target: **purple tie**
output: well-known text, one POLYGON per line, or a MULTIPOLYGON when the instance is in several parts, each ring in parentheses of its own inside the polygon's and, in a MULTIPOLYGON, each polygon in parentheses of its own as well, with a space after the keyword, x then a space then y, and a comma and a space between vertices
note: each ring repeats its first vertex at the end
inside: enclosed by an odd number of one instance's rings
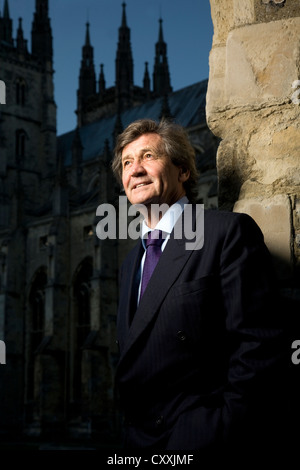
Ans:
POLYGON ((145 290, 148 283, 157 263, 162 252, 161 250, 161 246, 164 240, 162 236, 162 231, 158 230, 154 230, 148 233, 148 237, 145 241, 146 247, 146 255, 143 270, 140 298, 141 298, 145 290))

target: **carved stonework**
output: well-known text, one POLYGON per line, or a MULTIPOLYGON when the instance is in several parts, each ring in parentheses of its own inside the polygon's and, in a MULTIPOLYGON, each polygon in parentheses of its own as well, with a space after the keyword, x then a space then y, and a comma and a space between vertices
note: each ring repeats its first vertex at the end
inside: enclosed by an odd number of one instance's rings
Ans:
MULTIPOLYGON (((214 29, 213 47, 210 53, 210 72, 207 99, 207 119, 209 127, 221 140, 217 157, 220 208, 249 213, 261 226, 267 244, 277 263, 279 276, 288 285, 299 285, 300 269, 299 236, 300 232, 299 213, 300 187, 299 151, 300 131, 300 92, 299 69, 300 55, 299 42, 300 20, 300 3, 292 0, 210 0, 214 29)), ((300 288, 295 295, 300 298, 300 288)))

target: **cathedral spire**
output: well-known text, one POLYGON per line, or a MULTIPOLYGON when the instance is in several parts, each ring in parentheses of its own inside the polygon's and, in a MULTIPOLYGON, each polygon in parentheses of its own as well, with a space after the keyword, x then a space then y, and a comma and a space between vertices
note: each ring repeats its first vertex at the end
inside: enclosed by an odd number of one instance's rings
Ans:
POLYGON ((94 65, 94 51, 90 39, 90 25, 87 21, 86 26, 85 44, 82 48, 82 55, 80 73, 80 77, 79 90, 81 93, 83 98, 87 98, 87 96, 94 94, 96 91, 95 70, 94 65))
POLYGON ((123 11, 122 14, 122 28, 126 28, 127 27, 126 12, 125 7, 126 9, 126 4, 124 1, 122 4, 123 11))
POLYGON ((9 9, 8 0, 5 0, 4 6, 3 17, 7 19, 9 18, 9 9))
POLYGON ((16 40, 17 51, 20 53, 26 53, 27 51, 27 40, 24 39, 22 24, 22 18, 19 18, 19 23, 17 33, 17 42, 16 40))
POLYGON ((81 126, 84 124, 85 105, 90 97, 96 94, 96 78, 94 62, 94 50, 91 44, 90 35, 90 25, 87 21, 86 26, 85 43, 82 48, 82 55, 80 71, 79 78, 79 87, 77 91, 77 105, 78 125, 81 126))
POLYGON ((126 108, 130 106, 132 97, 133 87, 133 63, 130 38, 130 30, 127 25, 125 8, 127 4, 123 3, 122 21, 121 26, 119 29, 119 38, 116 59, 116 99, 121 108, 126 108))
POLYGON ((162 44, 164 43, 163 32, 162 23, 163 21, 160 17, 159 22, 160 23, 159 30, 159 34, 158 43, 162 44))
POLYGON ((162 23, 163 21, 160 17, 159 22, 159 34, 158 41, 155 46, 156 53, 155 58, 155 62, 153 76, 153 84, 154 92, 156 96, 163 96, 173 90, 170 83, 170 78, 168 65, 167 52, 167 45, 164 40, 163 36, 163 32, 162 23))
POLYGON ((148 100, 150 97, 151 92, 150 89, 150 78, 148 68, 148 62, 145 62, 145 69, 143 81, 143 87, 146 99, 148 100))
POLYGON ((90 35, 89 27, 90 25, 88 21, 86 24, 86 31, 85 42, 85 46, 87 47, 91 46, 90 35))
POLYGON ((103 95, 105 91, 106 85, 104 74, 104 69, 103 71, 104 65, 102 64, 100 64, 100 72, 98 86, 99 84, 99 93, 101 97, 103 95))
POLYGON ((9 45, 13 46, 12 27, 12 21, 10 17, 8 0, 5 0, 3 13, 3 17, 1 18, 0 16, 0 46, 2 41, 8 45, 9 45))
POLYGON ((52 32, 48 10, 48 0, 36 0, 35 4, 35 8, 34 19, 32 25, 32 30, 31 34, 32 40, 32 54, 38 58, 40 62, 44 63, 48 61, 52 61, 53 57, 52 36, 52 32))

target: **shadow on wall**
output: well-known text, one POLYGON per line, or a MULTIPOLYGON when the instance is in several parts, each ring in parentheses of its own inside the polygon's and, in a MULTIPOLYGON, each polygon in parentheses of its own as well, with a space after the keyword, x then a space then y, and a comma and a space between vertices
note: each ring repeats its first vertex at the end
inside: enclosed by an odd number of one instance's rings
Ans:
POLYGON ((282 434, 287 451, 293 453, 295 449, 299 447, 300 437, 300 430, 299 426, 300 418, 300 323, 300 289, 299 274, 293 272, 290 265, 278 256, 273 258, 274 262, 274 267, 277 273, 279 293, 279 307, 285 335, 286 355, 286 376, 284 377, 283 390, 284 409, 286 413, 285 420, 285 428, 282 434))

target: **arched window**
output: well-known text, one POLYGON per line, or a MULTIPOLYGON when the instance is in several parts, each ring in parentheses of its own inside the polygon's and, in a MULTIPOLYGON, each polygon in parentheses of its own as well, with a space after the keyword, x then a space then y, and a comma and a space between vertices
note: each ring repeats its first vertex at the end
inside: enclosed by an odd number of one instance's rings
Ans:
POLYGON ((16 104, 23 106, 26 104, 26 89, 27 89, 25 80, 22 78, 18 78, 16 81, 16 104))
POLYGON ((21 157, 25 157, 26 153, 26 144, 27 136, 26 132, 22 129, 18 129, 17 131, 16 129, 16 157, 20 158, 21 157))
POLYGON ((35 354, 43 339, 45 334, 45 289, 47 282, 46 268, 40 268, 35 275, 32 282, 29 294, 29 309, 30 315, 28 323, 29 328, 28 333, 27 375, 27 399, 30 400, 34 398, 34 363, 35 354))
POLYGON ((72 376, 71 378, 72 388, 71 400, 75 406, 74 412, 79 411, 81 402, 82 370, 82 359, 85 341, 86 341, 91 330, 90 280, 93 272, 92 258, 87 258, 79 266, 75 275, 73 285, 73 312, 71 329, 72 335, 71 342, 72 346, 71 357, 72 368, 71 372, 72 376))
POLYGON ((77 306, 77 321, 76 325, 77 333, 77 342, 79 347, 82 347, 90 331, 90 291, 89 286, 87 282, 83 281, 78 286, 78 290, 76 294, 77 306))
POLYGON ((45 313, 45 295, 44 288, 42 288, 37 290, 33 293, 31 301, 32 305, 32 343, 34 350, 38 347, 42 340, 44 335, 45 313))

